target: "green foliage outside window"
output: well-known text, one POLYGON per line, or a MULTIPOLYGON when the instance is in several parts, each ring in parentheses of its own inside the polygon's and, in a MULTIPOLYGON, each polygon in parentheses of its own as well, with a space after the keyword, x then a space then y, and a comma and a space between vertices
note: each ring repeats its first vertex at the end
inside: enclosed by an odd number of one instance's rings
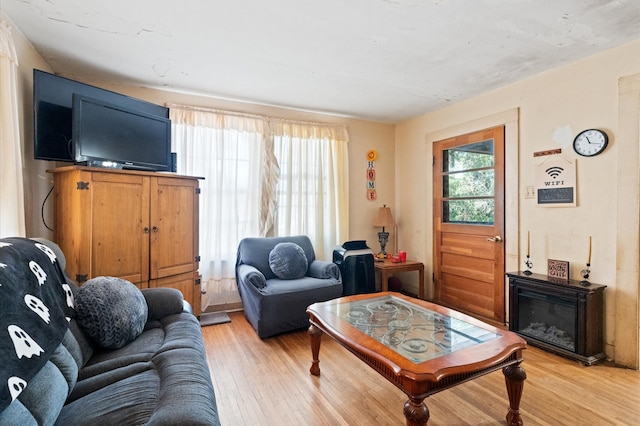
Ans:
POLYGON ((494 224, 494 184, 495 180, 493 148, 493 140, 488 140, 451 149, 444 152, 443 199, 443 218, 445 222, 455 223, 494 224))

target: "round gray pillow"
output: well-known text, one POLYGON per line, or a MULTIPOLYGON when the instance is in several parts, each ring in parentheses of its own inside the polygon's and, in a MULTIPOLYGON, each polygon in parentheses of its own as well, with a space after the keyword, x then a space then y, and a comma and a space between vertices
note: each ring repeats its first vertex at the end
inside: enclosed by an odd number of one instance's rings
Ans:
POLYGON ((271 251, 269 255, 269 264, 272 271, 278 278, 285 279, 296 279, 305 276, 308 268, 308 264, 306 256, 303 249, 297 244, 289 242, 283 242, 276 245, 271 251))
POLYGON ((133 340, 141 334, 147 321, 148 309, 145 298, 137 287, 127 280, 113 277, 96 277, 85 282, 79 289, 75 298, 76 319, 78 323, 87 334, 97 343, 104 348, 115 349, 122 347, 133 340))

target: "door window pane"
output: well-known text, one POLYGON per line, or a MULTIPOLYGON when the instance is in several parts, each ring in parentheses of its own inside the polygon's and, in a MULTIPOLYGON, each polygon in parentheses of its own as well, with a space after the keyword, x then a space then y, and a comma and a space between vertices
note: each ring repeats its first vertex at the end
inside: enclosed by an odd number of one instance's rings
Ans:
POLYGON ((461 172, 445 175, 443 177, 443 196, 455 198, 460 197, 471 197, 484 196, 493 197, 494 193, 494 169, 484 170, 466 172, 461 172))
POLYGON ((495 192, 494 149, 494 143, 492 139, 452 148, 443 152, 443 221, 453 223, 494 224, 494 196, 495 192))
POLYGON ((494 167, 494 150, 493 139, 488 140, 475 143, 454 148, 444 151, 444 165, 443 170, 446 172, 451 172, 475 169, 490 167, 494 167))
POLYGON ((466 199, 443 201, 444 222, 453 223, 467 223, 493 225, 494 221, 494 198, 486 198, 484 199, 466 199))

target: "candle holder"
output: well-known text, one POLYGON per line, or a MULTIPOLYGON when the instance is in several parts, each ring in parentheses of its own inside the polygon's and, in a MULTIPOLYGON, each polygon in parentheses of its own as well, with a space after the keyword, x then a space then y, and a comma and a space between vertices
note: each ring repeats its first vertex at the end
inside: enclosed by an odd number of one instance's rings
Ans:
POLYGON ((533 264, 530 259, 530 257, 528 254, 526 257, 526 261, 524 262, 527 269, 524 272, 523 270, 523 274, 528 276, 532 274, 533 273, 529 270, 532 268, 533 264))
POLYGON ((588 280, 591 271, 590 270, 590 263, 586 263, 586 269, 585 269, 581 271, 581 275, 583 279, 584 280, 580 281, 580 285, 585 286, 590 286, 591 284, 588 280))

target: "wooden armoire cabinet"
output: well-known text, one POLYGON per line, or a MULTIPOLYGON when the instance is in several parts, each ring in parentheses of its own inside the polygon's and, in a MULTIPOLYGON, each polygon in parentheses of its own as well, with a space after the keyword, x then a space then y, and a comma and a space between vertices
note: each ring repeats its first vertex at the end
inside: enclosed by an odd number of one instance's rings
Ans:
POLYGON ((185 299, 191 304, 196 315, 200 315, 200 281, 198 271, 199 178, 165 173, 104 169, 80 166, 68 166, 49 171, 54 175, 54 239, 66 255, 68 272, 80 285, 85 281, 97 276, 114 276, 130 281, 140 288, 155 287, 172 287, 181 291, 185 299))

